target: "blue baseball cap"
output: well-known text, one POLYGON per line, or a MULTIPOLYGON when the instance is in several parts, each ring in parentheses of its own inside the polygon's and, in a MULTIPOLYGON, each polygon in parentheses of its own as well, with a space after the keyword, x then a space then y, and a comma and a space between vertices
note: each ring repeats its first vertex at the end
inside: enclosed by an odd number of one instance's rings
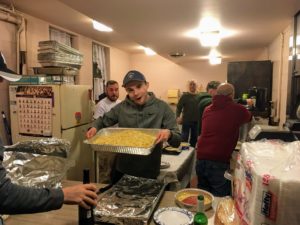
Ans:
POLYGON ((125 87, 129 82, 133 81, 137 81, 146 82, 145 76, 141 73, 140 72, 135 70, 132 70, 128 72, 125 76, 123 80, 123 82, 122 86, 125 87))

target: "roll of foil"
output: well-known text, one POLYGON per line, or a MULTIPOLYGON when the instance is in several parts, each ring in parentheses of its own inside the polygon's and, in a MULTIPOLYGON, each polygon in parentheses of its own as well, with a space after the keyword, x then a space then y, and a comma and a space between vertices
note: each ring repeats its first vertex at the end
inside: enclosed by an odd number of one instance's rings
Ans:
POLYGON ((96 221, 107 222, 115 224, 130 225, 142 224, 146 224, 150 217, 155 207, 159 201, 161 197, 165 187, 163 183, 156 180, 143 178, 124 175, 119 182, 112 187, 112 188, 101 194, 95 211, 95 215, 96 221))
POLYGON ((42 187, 53 188, 61 186, 61 182, 65 175, 71 164, 68 159, 68 155, 70 150, 70 143, 65 140, 54 138, 50 138, 48 139, 44 139, 20 142, 10 146, 5 146, 5 148, 3 164, 8 173, 7 175, 9 176, 13 183, 24 186, 35 187, 42 187))

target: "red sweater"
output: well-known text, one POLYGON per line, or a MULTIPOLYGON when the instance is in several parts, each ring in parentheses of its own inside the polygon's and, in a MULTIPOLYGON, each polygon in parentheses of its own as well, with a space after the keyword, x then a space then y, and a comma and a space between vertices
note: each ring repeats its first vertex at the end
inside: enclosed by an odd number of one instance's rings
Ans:
POLYGON ((242 124, 251 121, 251 113, 243 106, 234 102, 230 97, 221 95, 217 95, 213 97, 213 103, 207 107, 204 112, 202 118, 202 130, 201 135, 198 139, 197 148, 197 159, 201 159, 208 160, 224 162, 228 163, 230 159, 232 153, 237 143, 239 135, 239 128, 242 124))

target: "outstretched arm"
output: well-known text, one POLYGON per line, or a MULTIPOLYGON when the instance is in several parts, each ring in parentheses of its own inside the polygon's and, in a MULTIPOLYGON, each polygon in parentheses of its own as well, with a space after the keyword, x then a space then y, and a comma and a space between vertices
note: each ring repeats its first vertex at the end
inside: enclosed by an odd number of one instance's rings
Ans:
POLYGON ((81 206, 87 209, 89 209, 91 205, 96 206, 97 205, 97 201, 96 186, 92 184, 81 184, 79 185, 72 186, 64 188, 63 187, 64 199, 64 203, 73 205, 76 204, 81 206))

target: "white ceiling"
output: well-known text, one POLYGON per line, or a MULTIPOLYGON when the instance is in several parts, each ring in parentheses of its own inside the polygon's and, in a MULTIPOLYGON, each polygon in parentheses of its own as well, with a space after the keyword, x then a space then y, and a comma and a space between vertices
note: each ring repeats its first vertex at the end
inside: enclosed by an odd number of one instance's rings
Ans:
POLYGON ((223 28, 233 31, 235 35, 222 39, 218 50, 226 61, 253 59, 282 31, 287 27, 292 20, 294 15, 300 10, 300 0, 59 0, 13 0, 15 8, 23 12, 50 22, 103 43, 131 53, 141 52, 138 46, 150 47, 160 55, 179 63, 185 61, 202 60, 209 54, 209 48, 202 48, 197 39, 184 36, 186 32, 197 27, 201 18, 208 15, 216 17, 220 22, 223 28), (115 32, 109 33, 102 33, 92 29, 91 18, 101 22, 113 28, 115 32), (183 52, 187 55, 178 59, 170 58, 169 53, 183 52))

